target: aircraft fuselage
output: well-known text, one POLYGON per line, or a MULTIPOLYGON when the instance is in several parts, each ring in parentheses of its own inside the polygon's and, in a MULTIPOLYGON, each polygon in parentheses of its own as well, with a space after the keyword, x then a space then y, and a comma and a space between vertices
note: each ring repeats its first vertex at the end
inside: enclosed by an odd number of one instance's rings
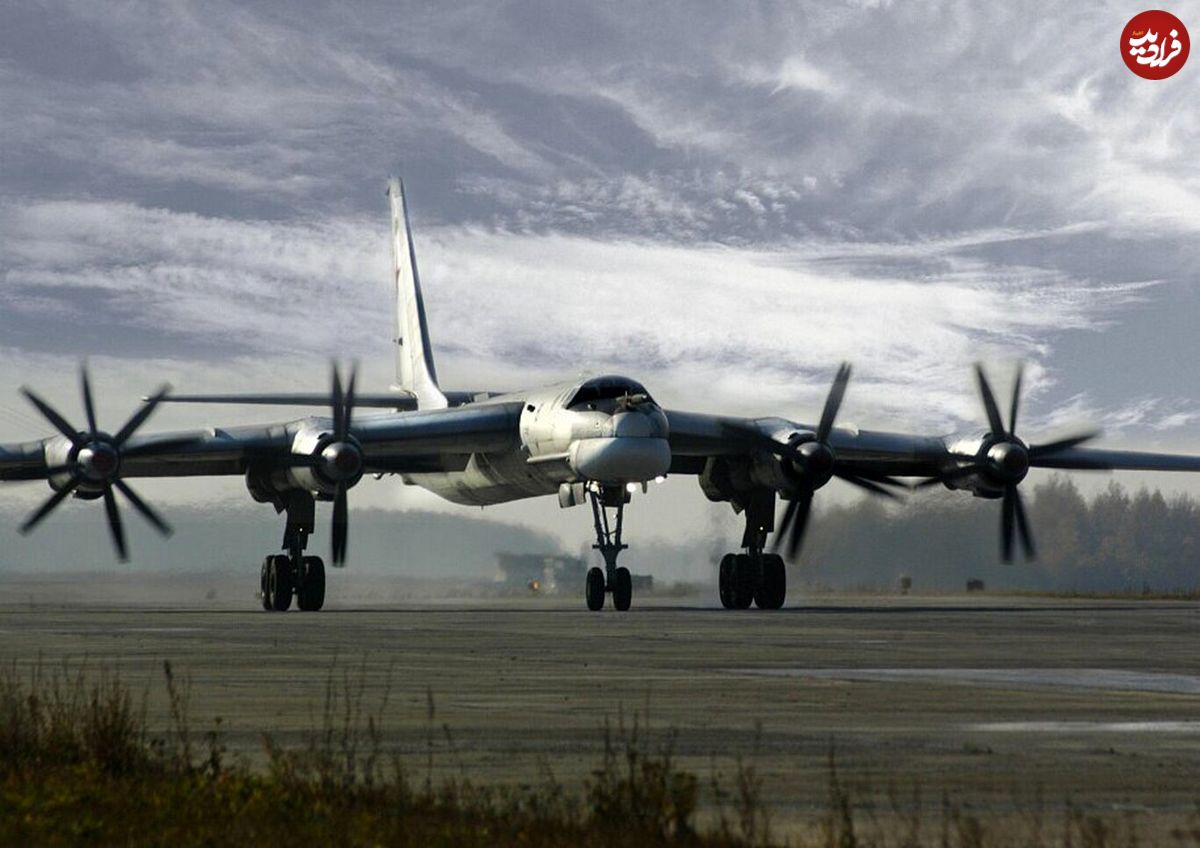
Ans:
POLYGON ((667 418, 638 382, 625 377, 607 376, 545 388, 525 393, 501 395, 477 402, 481 405, 504 404, 514 409, 512 443, 508 449, 470 455, 465 463, 448 461, 444 470, 404 474, 404 479, 455 503, 480 506, 557 493, 563 484, 587 480, 605 484, 641 482, 665 475, 671 463, 667 418))

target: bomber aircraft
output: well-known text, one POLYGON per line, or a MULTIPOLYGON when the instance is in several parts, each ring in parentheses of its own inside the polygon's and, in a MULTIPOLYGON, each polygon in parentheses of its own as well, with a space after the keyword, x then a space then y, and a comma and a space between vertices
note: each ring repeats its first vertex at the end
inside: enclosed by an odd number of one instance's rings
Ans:
POLYGON ((987 426, 980 431, 947 436, 898 434, 834 426, 851 374, 849 364, 839 367, 816 425, 775 418, 751 418, 663 409, 639 381, 622 376, 602 376, 521 392, 444 391, 437 379, 402 181, 393 177, 386 185, 391 207, 397 384, 384 394, 359 393, 353 371, 344 382, 335 365, 329 394, 172 395, 167 385, 155 392, 114 434, 99 428, 87 368, 80 367, 86 428, 79 428, 27 386, 21 391, 58 432, 35 442, 0 446, 0 481, 47 481, 53 493, 20 526, 22 534, 32 530, 69 497, 103 501, 117 555, 124 561, 127 547, 116 491, 159 531, 170 534, 169 524, 128 484, 132 478, 240 475, 254 501, 270 504, 286 518, 280 554, 266 556, 260 570, 263 609, 317 611, 324 605, 326 581, 323 559, 304 554, 315 525, 315 502, 332 503, 332 563, 345 564, 348 544, 348 491, 368 476, 395 475, 457 504, 481 506, 556 494, 561 508, 589 504, 603 566, 588 569, 584 588, 587 608, 600 611, 610 593, 616 610, 629 610, 632 594, 631 572, 617 563, 623 549, 623 511, 638 488, 667 475, 695 475, 709 500, 728 503, 746 520, 739 553, 727 553, 719 563, 718 594, 725 608, 777 609, 786 602, 786 565, 800 550, 815 493, 835 476, 876 496, 895 498, 897 491, 937 485, 1000 501, 1001 556, 1010 561, 1017 539, 1028 559, 1036 551, 1018 487, 1031 468, 1200 471, 1200 457, 1082 447, 1096 432, 1031 445, 1016 435, 1022 378, 1018 372, 1006 421, 981 366, 975 368, 987 426), (164 402, 330 406, 331 414, 271 424, 144 435, 139 431, 154 411, 164 402), (788 504, 776 529, 777 497, 788 504), (388 411, 356 416, 362 408, 381 408, 388 411))

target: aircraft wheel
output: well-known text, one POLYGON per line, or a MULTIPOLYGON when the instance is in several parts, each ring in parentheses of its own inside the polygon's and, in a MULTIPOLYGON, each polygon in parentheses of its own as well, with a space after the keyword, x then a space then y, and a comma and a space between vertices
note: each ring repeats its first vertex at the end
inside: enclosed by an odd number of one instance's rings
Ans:
POLYGON ((260 573, 260 598, 263 610, 271 611, 272 607, 269 591, 270 585, 270 570, 272 557, 268 556, 263 561, 260 573))
POLYGON ((733 569, 732 592, 733 607, 737 609, 746 609, 750 607, 753 601, 758 582, 757 564, 748 555, 739 554, 735 556, 733 569))
POLYGON ((762 580, 755 593, 755 603, 761 609, 778 609, 782 607, 786 596, 786 567, 782 557, 776 554, 763 554, 762 559, 762 580))
POLYGON ((631 607, 632 593, 632 583, 631 574, 626 567, 618 567, 615 571, 613 593, 613 601, 615 609, 619 611, 626 611, 631 607))
POLYGON ((272 609, 276 611, 286 611, 291 605, 294 588, 294 582, 291 563, 289 557, 282 555, 271 556, 269 571, 269 595, 272 609))
POLYGON ((593 567, 587 571, 585 593, 588 610, 597 611, 603 608, 605 596, 605 581, 604 572, 598 567, 593 567))
POLYGON ((728 609, 734 608, 734 600, 733 577, 736 558, 734 554, 728 553, 720 560, 718 579, 718 588, 720 600, 723 608, 728 609))
POLYGON ((318 557, 304 557, 302 578, 296 593, 298 608, 303 611, 318 611, 323 607, 326 587, 325 567, 323 561, 318 557))

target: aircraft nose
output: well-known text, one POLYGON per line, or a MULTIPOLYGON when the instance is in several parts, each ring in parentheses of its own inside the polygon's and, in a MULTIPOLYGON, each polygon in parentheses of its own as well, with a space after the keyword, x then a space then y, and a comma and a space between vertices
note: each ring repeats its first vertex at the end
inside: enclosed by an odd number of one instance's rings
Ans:
POLYGON ((671 463, 672 455, 669 443, 663 438, 634 438, 603 437, 579 440, 572 443, 568 453, 570 466, 581 478, 606 483, 619 483, 650 480, 667 473, 671 463))
POLYGON ((648 416, 635 412, 623 412, 613 416, 610 424, 612 436, 624 438, 648 438, 655 435, 651 420, 648 416))

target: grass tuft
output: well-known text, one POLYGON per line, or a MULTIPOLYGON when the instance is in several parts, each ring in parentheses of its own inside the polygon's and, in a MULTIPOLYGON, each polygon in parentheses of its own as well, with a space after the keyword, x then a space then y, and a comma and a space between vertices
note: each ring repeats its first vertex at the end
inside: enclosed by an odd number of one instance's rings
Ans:
MULTIPOLYGON (((288 750, 266 735, 267 769, 256 772, 225 757, 219 721, 199 740, 189 727, 190 681, 163 663, 168 709, 166 735, 150 736, 144 697, 139 701, 116 673, 83 664, 47 670, 40 661, 24 674, 15 664, 0 670, 0 844, 73 845, 78 843, 204 845, 284 844, 470 846, 691 846, 721 848, 774 845, 760 777, 751 760, 738 760, 732 788, 721 787, 714 769, 710 789, 722 812, 716 828, 697 827, 701 781, 675 763, 675 733, 667 733, 653 746, 640 716, 604 724, 602 757, 581 791, 565 787, 546 766, 541 786, 511 788, 473 784, 461 766, 456 777, 433 782, 437 709, 432 691, 426 693, 425 779, 414 786, 399 756, 384 749, 381 728, 390 705, 390 680, 378 702, 366 704, 366 666, 328 675, 322 703, 302 744, 288 750), (731 802, 734 827, 723 810, 731 802)), ((919 788, 914 787, 910 804, 889 787, 890 815, 876 819, 869 793, 855 792, 840 775, 832 746, 828 758, 828 806, 806 831, 785 844, 817 848, 1029 846, 1105 848, 1143 844, 1135 818, 1098 816, 1065 804, 1060 830, 1046 824, 1041 798, 1025 827, 991 823, 944 795, 938 825, 924 823, 919 788)), ((1200 845, 1200 816, 1171 832, 1174 845, 1200 845)), ((440 733, 453 756, 458 749, 445 723, 440 733)))

